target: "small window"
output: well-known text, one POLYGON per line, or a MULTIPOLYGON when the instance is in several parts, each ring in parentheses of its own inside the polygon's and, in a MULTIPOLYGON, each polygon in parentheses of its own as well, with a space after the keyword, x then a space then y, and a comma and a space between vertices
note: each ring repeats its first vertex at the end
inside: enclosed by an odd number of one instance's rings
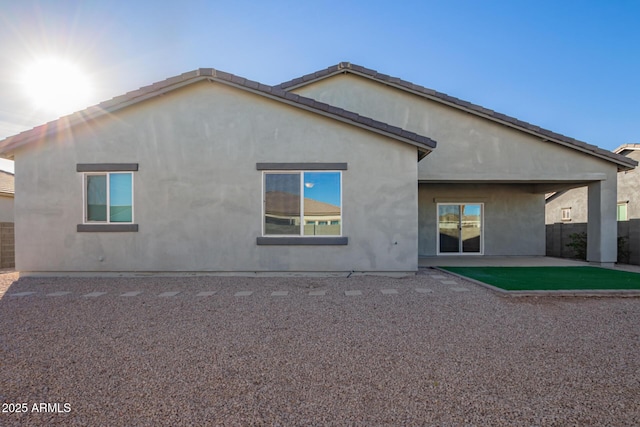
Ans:
POLYGON ((562 208, 561 211, 561 220, 564 221, 571 221, 571 208, 562 208))
POLYGON ((133 223, 133 174, 130 172, 106 172, 104 173, 86 173, 84 182, 85 190, 85 208, 84 223, 133 223))
POLYGON ((617 221, 628 221, 627 210, 628 203, 626 202, 622 202, 617 204, 617 221))
POLYGON ((285 172, 264 172, 264 236, 342 236, 341 224, 342 220, 341 203, 341 171, 289 171, 285 172))

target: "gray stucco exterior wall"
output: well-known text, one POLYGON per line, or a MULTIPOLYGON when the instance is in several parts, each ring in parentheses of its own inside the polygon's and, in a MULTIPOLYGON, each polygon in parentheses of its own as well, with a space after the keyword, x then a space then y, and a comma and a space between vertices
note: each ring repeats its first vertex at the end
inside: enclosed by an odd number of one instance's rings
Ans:
MULTIPOLYGON (((295 89, 296 92, 430 137, 438 142, 437 148, 419 164, 418 177, 420 184, 420 194, 428 194, 428 186, 435 185, 433 193, 456 195, 462 193, 469 198, 491 198, 493 205, 488 205, 485 214, 485 254, 506 255, 544 255, 545 219, 544 193, 584 185, 595 185, 598 189, 592 200, 598 199, 598 206, 604 206, 600 201, 611 198, 616 189, 611 186, 611 176, 615 177, 617 166, 613 163, 559 144, 425 98, 421 96, 356 75, 341 74, 295 89), (504 187, 491 187, 497 184, 511 184, 507 192, 504 187), (505 224, 506 233, 498 227, 498 223, 505 224), (509 210, 517 214, 509 217, 509 210), (516 200, 524 204, 517 206, 516 200)), ((427 198, 420 197, 420 255, 434 255, 436 240, 432 232, 435 228, 424 209, 427 198)), ((596 262, 608 262, 616 253, 615 241, 605 235, 597 242, 605 246, 591 252, 596 262)), ((601 215, 593 219, 591 226, 608 230, 615 226, 615 213, 605 208, 601 215)))
POLYGON ((530 212, 544 211, 544 195, 533 193, 527 186, 503 184, 427 184, 419 185, 419 219, 420 229, 419 252, 420 256, 437 256, 437 246, 438 220, 437 207, 438 203, 482 203, 484 208, 483 228, 482 232, 484 251, 484 255, 505 256, 517 255, 528 256, 543 256, 545 252, 545 235, 539 231, 545 229, 542 215, 532 216, 530 212), (522 222, 522 218, 532 219, 522 222))
POLYGON ((295 90, 296 92, 376 119, 429 137, 439 142, 437 148, 419 164, 419 178, 420 182, 493 181, 531 183, 543 183, 592 182, 606 179, 608 171, 617 171, 614 164, 560 145, 554 142, 543 142, 541 138, 530 135, 410 93, 357 76, 347 74, 335 76, 295 90))
POLYGON ((588 191, 586 186, 568 190, 556 197, 554 197, 546 204, 545 221, 546 224, 561 223, 587 223, 587 201, 588 191), (562 209, 570 209, 570 218, 563 221, 562 214, 562 209))
MULTIPOLYGON (((562 223, 561 208, 571 208, 571 223, 582 223, 587 221, 587 186, 568 190, 552 198, 546 205, 546 224, 562 223)), ((637 168, 629 171, 625 171, 617 173, 617 203, 627 203, 627 213, 629 219, 640 219, 640 174, 637 168)), ((625 156, 640 161, 640 150, 633 150, 625 156)))
MULTIPOLYGON (((618 173, 618 202, 627 202, 627 206, 628 218, 633 219, 640 219, 640 172, 637 168, 632 170, 618 173)), ((625 155, 635 160, 640 161, 640 150, 634 150, 625 155)))
POLYGON ((181 272, 368 271, 401 272, 417 270, 418 218, 416 147, 221 84, 202 82, 158 97, 59 134, 55 140, 42 141, 20 149, 15 153, 16 171, 16 268, 23 272, 113 272, 181 272), (256 243, 262 232, 262 171, 256 169, 256 163, 284 163, 288 162, 347 163, 342 180, 343 236, 348 237, 348 244, 335 246, 261 246, 256 243), (134 221, 139 227, 138 232, 76 232, 83 216, 83 178, 75 165, 93 163, 137 163, 140 169, 134 173, 134 221))

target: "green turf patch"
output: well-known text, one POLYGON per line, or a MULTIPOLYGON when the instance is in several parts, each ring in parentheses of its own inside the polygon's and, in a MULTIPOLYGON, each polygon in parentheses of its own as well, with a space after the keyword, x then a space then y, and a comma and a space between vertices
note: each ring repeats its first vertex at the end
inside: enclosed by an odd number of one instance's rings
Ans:
POLYGON ((443 270, 447 270, 505 290, 516 291, 562 290, 640 290, 640 274, 630 272, 593 267, 442 267, 443 270))

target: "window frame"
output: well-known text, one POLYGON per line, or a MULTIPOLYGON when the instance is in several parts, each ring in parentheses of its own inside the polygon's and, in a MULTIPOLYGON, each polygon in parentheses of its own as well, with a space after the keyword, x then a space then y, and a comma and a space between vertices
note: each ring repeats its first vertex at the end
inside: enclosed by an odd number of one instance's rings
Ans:
POLYGON ((561 221, 568 222, 572 221, 571 220, 571 207, 563 207, 565 208, 561 208, 561 221), (568 213, 568 215, 565 215, 565 213, 568 213))
POLYGON ((101 224, 108 225, 121 225, 134 224, 135 222, 135 215, 134 196, 135 192, 134 175, 132 171, 106 171, 102 172, 83 172, 83 224, 86 225, 97 225, 101 224), (110 187, 111 183, 110 176, 113 174, 128 174, 131 178, 131 221, 111 221, 111 211, 110 198, 111 200, 110 187), (88 214, 87 193, 88 179, 89 176, 106 176, 106 221, 88 220, 88 214))
MULTIPOLYGON (((343 237, 343 175, 341 170, 262 170, 262 225, 261 236, 269 238, 296 238, 300 237, 309 238, 322 238, 343 237), (338 173, 339 177, 340 205, 340 225, 339 234, 335 235, 304 235, 304 226, 307 225, 304 212, 304 198, 305 183, 303 178, 305 173, 338 173), (273 175, 280 174, 298 174, 300 178, 300 206, 300 215, 299 234, 266 234, 266 176, 269 174, 273 175)), ((312 222, 318 222, 318 219, 312 222)))
MULTIPOLYGON (((261 188, 260 193, 261 207, 260 211, 261 215, 260 219, 261 223, 261 235, 256 238, 256 245, 306 245, 310 246, 323 245, 348 245, 348 238, 344 234, 344 209, 343 205, 344 187, 343 185, 344 171, 348 170, 348 163, 311 163, 303 162, 301 163, 256 163, 256 169, 261 172, 261 188), (318 235, 306 236, 302 234, 304 229, 304 210, 301 210, 300 221, 301 219, 301 234, 297 235, 265 235, 265 210, 266 204, 265 189, 265 177, 267 173, 303 173, 306 172, 339 172, 340 180, 340 236, 322 235, 318 235)), ((304 180, 301 175, 301 186, 303 189, 304 184, 304 180)), ((304 199, 304 193, 301 188, 301 199, 304 199)), ((303 201, 300 209, 304 209, 303 201)))
MULTIPOLYGON (((436 256, 483 256, 485 247, 484 245, 485 229, 485 202, 473 201, 464 202, 462 201, 442 201, 436 200, 436 256), (459 242, 458 244, 459 250, 456 252, 442 252, 440 244, 441 239, 440 232, 440 206, 457 206, 461 207, 468 205, 480 205, 480 223, 479 252, 464 252, 463 250, 462 229, 460 228, 459 242)), ((459 223, 459 227, 462 225, 462 209, 460 209, 459 223)), ((462 199, 466 201, 470 199, 462 199)))
POLYGON ((138 170, 138 163, 80 163, 76 165, 76 172, 80 172, 80 177, 82 197, 82 223, 77 225, 77 232, 138 232, 138 224, 134 223, 135 219, 135 174, 138 170), (110 217, 110 180, 109 175, 112 173, 127 173, 131 175, 131 222, 111 222, 110 217), (107 187, 107 221, 87 221, 88 210, 87 201, 87 176, 92 175, 106 175, 107 187))

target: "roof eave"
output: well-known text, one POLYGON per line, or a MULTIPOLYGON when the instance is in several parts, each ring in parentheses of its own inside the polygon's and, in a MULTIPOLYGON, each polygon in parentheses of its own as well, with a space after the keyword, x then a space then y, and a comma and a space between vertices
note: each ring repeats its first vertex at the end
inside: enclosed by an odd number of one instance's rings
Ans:
POLYGON ((91 120, 110 114, 138 103, 201 81, 215 82, 231 86, 299 108, 349 124, 417 147, 420 152, 428 153, 436 147, 436 142, 425 136, 420 135, 326 104, 270 86, 261 84, 229 73, 209 68, 202 68, 155 83, 104 102, 8 138, 0 142, 0 156, 13 159, 15 150, 27 144, 37 141, 91 120))
MULTIPOLYGON (((163 86, 159 82, 122 95, 59 118, 0 141, 0 157, 13 160, 15 150, 22 146, 51 136, 86 122, 100 118, 141 102, 181 88, 194 83, 208 79, 208 76, 199 74, 191 76, 185 76, 188 72, 168 80, 177 79, 184 76, 182 79, 163 86), (157 85, 155 89, 150 88, 157 85)), ((195 71, 199 73, 200 69, 195 71)))

